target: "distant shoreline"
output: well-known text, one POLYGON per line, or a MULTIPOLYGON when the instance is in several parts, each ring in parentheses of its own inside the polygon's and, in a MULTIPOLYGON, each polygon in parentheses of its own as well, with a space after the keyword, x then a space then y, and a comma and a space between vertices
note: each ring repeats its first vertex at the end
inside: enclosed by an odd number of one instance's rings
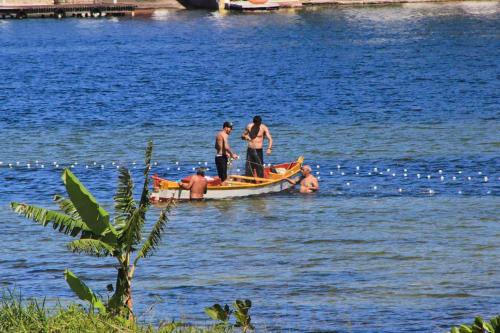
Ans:
MULTIPOLYGON (((419 3, 450 3, 457 2, 455 3, 470 2, 500 2, 497 0, 301 0, 270 0, 270 2, 276 2, 282 4, 290 3, 290 7, 301 7, 299 6, 294 6, 293 3, 301 3, 303 7, 316 6, 330 6, 340 5, 344 6, 355 5, 385 5, 396 4, 419 3)), ((186 9, 176 0, 159 0, 155 1, 124 1, 123 4, 129 4, 136 5, 139 12, 138 15, 142 11, 146 12, 157 9, 186 9)))

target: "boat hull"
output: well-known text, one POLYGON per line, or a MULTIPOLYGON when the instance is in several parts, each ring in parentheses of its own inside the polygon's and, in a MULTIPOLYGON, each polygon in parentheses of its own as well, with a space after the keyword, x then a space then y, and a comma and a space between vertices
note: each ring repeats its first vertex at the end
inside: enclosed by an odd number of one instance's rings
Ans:
MULTIPOLYGON (((183 6, 188 9, 203 9, 214 10, 218 10, 218 1, 216 0, 178 0, 179 3, 183 6)), ((219 0, 222 1, 224 0, 219 0)))
MULTIPOLYGON (((209 185, 204 199, 223 199, 245 197, 280 192, 288 189, 293 186, 287 179, 297 181, 301 176, 300 170, 303 160, 302 156, 296 161, 276 166, 277 167, 287 167, 280 169, 284 170, 282 174, 272 173, 267 172, 269 178, 248 177, 237 175, 229 175, 227 185, 209 185)), ((154 176, 155 184, 150 200, 155 203, 167 201, 171 199, 180 200, 189 200, 190 191, 181 188, 178 183, 154 176)))
MULTIPOLYGON (((258 187, 246 188, 238 188, 236 185, 234 188, 214 189, 209 189, 203 198, 208 199, 223 199, 243 197, 281 192, 292 187, 292 184, 285 180, 281 180, 272 184, 258 187)), ((176 189, 167 189, 159 190, 151 195, 151 200, 154 202, 162 202, 172 198, 179 200, 189 200, 190 191, 178 188, 176 189)), ((298 180, 301 175, 289 177, 294 180, 298 180)))

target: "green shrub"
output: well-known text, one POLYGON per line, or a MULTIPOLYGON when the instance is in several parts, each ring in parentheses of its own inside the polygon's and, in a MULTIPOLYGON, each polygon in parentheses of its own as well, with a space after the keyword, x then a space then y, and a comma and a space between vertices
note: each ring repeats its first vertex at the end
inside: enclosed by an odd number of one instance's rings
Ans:
POLYGON ((490 322, 485 321, 480 317, 476 317, 473 324, 469 326, 470 325, 461 325, 457 327, 453 327, 448 333, 500 333, 500 315, 490 320, 490 322))

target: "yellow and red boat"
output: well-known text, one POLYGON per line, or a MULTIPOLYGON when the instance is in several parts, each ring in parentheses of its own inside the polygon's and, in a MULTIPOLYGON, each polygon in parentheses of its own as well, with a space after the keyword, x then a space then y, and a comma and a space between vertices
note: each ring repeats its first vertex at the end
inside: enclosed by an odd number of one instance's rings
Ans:
MULTIPOLYGON (((226 181, 223 185, 218 177, 214 177, 206 176, 208 183, 208 190, 204 197, 207 199, 224 199, 242 197, 280 192, 289 188, 293 185, 286 179, 298 180, 301 175, 300 170, 304 159, 301 155, 297 160, 287 163, 278 164, 270 166, 264 168, 264 178, 239 175, 229 175, 226 181)), ((166 201, 172 198, 178 200, 189 200, 189 190, 182 189, 177 182, 162 178, 154 174, 153 179, 153 192, 149 199, 154 203, 166 201)), ((182 179, 182 182, 188 184, 191 176, 182 179)))

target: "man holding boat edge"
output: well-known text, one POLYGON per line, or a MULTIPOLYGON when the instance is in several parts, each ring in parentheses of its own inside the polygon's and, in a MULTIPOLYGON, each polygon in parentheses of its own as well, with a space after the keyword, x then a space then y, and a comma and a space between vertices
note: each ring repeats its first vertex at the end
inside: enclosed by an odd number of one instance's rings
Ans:
POLYGON ((233 128, 233 123, 225 121, 223 125, 223 129, 217 133, 215 140, 215 145, 216 153, 215 162, 217 169, 218 175, 223 184, 227 178, 227 174, 228 158, 230 157, 236 159, 238 158, 238 155, 232 152, 229 143, 228 138, 233 128))
POLYGON ((264 170, 263 147, 264 138, 268 138, 269 144, 265 154, 270 155, 272 151, 273 140, 270 132, 267 126, 262 123, 262 118, 258 115, 253 118, 253 122, 247 125, 247 126, 241 137, 244 140, 248 141, 247 153, 245 171, 245 175, 250 177, 254 176, 254 169, 258 177, 264 178, 264 170))
POLYGON ((289 178, 286 178, 287 181, 293 185, 300 184, 300 193, 313 193, 319 190, 319 184, 317 178, 312 175, 312 170, 310 166, 308 165, 304 165, 300 168, 303 176, 299 179, 295 181, 289 178))

